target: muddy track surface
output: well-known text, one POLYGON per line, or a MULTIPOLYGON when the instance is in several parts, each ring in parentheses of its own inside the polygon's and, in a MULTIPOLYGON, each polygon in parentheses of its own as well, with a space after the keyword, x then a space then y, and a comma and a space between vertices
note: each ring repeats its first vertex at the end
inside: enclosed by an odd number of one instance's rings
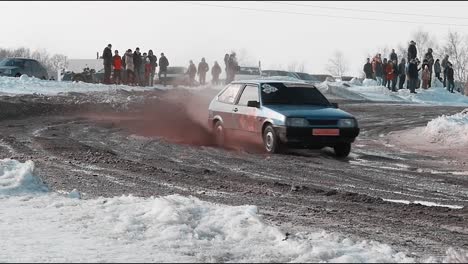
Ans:
POLYGON ((463 108, 340 102, 340 107, 358 117, 362 131, 349 158, 342 160, 336 159, 331 148, 318 151, 299 150, 280 155, 267 155, 241 145, 233 149, 220 149, 212 146, 212 141, 204 122, 206 106, 214 92, 175 92, 154 93, 138 104, 121 108, 105 103, 89 100, 80 104, 60 103, 59 99, 3 98, 0 105, 8 106, 9 114, 0 118, 0 158, 13 158, 22 161, 30 159, 36 163, 37 172, 52 189, 67 191, 78 189, 84 197, 132 195, 145 197, 175 194, 198 197, 203 200, 230 205, 256 204, 265 220, 279 226, 290 233, 318 229, 342 233, 353 238, 375 240, 388 244, 413 256, 442 256, 449 247, 468 250, 468 169, 463 160, 418 153, 393 145, 386 136, 391 132, 425 125, 428 121, 440 115, 460 112, 463 108), (383 199, 419 201, 462 207, 462 209, 390 202, 383 199), (30 109, 32 105, 40 106, 39 110, 30 109))

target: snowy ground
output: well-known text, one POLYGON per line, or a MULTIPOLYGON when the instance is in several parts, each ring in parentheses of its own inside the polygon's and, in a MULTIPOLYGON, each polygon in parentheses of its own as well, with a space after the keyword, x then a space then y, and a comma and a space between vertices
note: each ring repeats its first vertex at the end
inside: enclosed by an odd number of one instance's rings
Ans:
POLYGON ((443 115, 429 122, 424 129, 422 134, 432 143, 440 143, 450 147, 464 145, 468 146, 468 108, 463 111, 454 115, 448 115, 450 116, 443 115))
MULTIPOLYGON (((162 197, 142 198, 127 196, 81 200, 79 192, 75 191, 68 194, 52 193, 34 174, 34 164, 31 160, 23 163, 13 160, 5 159, 0 161, 0 231, 2 235, 0 242, 0 261, 5 262, 161 262, 363 262, 415 262, 416 260, 393 250, 387 245, 370 241, 355 242, 337 235, 319 231, 287 235, 277 228, 264 223, 255 206, 223 206, 201 201, 195 198, 176 195, 162 197)), ((448 250, 445 261, 455 260, 460 257, 455 251, 448 250)), ((428 257, 427 261, 435 260, 428 257)))

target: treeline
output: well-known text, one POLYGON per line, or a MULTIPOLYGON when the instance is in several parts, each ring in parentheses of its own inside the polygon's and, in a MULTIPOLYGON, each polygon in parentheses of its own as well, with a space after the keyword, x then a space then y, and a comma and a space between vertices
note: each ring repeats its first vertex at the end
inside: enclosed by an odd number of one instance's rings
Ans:
POLYGON ((36 50, 32 51, 28 48, 21 47, 16 49, 10 49, 0 48, 0 59, 11 57, 17 57, 34 59, 40 62, 46 69, 51 76, 55 76, 57 74, 57 70, 60 70, 68 66, 68 60, 67 56, 60 54, 51 54, 44 50, 36 50))

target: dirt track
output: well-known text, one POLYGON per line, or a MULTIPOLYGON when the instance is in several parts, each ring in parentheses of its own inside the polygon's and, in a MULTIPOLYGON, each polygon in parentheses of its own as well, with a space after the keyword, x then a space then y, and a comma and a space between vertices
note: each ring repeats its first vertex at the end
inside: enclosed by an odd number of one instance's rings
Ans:
POLYGON ((278 225, 290 233, 318 228, 341 233, 360 239, 368 239, 383 242, 415 256, 444 255, 447 248, 468 249, 468 169, 465 161, 414 152, 393 144, 386 135, 390 132, 425 125, 428 121, 442 113, 449 114, 459 112, 464 108, 341 102, 340 107, 358 117, 362 131, 349 158, 345 160, 337 160, 330 149, 318 151, 292 151, 285 155, 266 155, 241 146, 236 150, 214 149, 205 120, 206 106, 215 91, 209 90, 193 94, 187 91, 175 90, 170 92, 134 93, 130 95, 144 97, 137 103, 104 103, 85 95, 54 97, 29 96, 0 98, 0 157, 35 161, 38 173, 53 189, 69 191, 76 188, 86 197, 122 195, 153 196, 173 194, 192 195, 204 200, 232 205, 255 204, 266 220, 278 225), (434 202, 439 204, 464 206, 462 210, 412 204, 408 205, 384 201, 384 199, 434 202))

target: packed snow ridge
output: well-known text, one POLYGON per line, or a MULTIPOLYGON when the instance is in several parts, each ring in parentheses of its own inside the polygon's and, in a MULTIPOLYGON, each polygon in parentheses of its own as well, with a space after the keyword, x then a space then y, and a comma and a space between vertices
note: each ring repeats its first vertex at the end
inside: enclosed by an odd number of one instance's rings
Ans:
MULTIPOLYGON (((5 159, 0 161, 0 232, 2 236, 0 243, 0 260, 6 262, 189 262, 413 262, 418 261, 401 252, 396 252, 388 245, 370 241, 356 242, 338 235, 324 232, 300 233, 288 236, 276 227, 264 223, 255 206, 228 206, 209 203, 192 197, 173 196, 144 198, 125 196, 110 198, 80 199, 80 194, 76 190, 67 195, 48 191, 46 185, 34 174, 34 163, 30 161, 22 163, 15 160, 5 159)), ((436 261, 467 261, 466 256, 450 248, 445 259, 428 259, 436 261)))
POLYGON ((448 116, 444 115, 430 121, 426 126, 423 131, 423 135, 433 143, 442 143, 448 146, 453 146, 468 145, 468 108, 460 113, 448 116))

